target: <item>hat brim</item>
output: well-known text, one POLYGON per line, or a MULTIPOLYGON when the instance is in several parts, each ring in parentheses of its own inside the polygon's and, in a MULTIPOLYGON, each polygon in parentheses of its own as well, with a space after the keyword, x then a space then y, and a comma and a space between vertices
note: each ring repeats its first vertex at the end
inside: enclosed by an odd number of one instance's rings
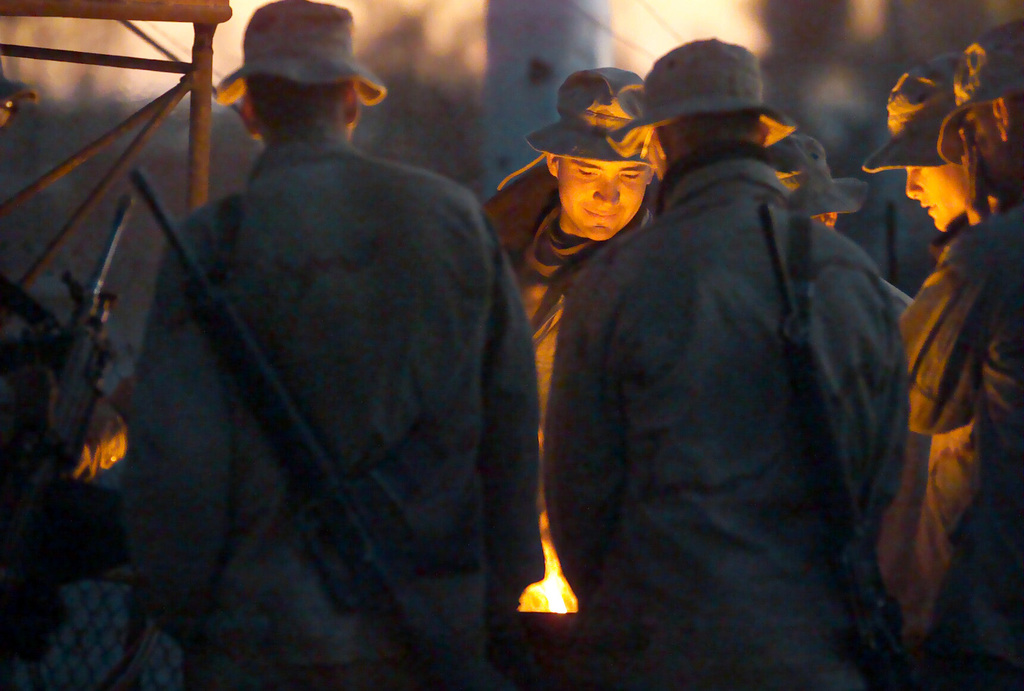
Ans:
POLYGON ((0 78, 0 100, 6 101, 19 100, 38 101, 38 94, 36 90, 23 83, 0 78))
POLYGON ((871 154, 862 165, 862 170, 869 173, 912 167, 932 167, 945 165, 946 161, 938 154, 934 143, 930 141, 926 142, 920 137, 909 133, 903 136, 899 135, 893 137, 881 147, 871 154))
POLYGON ((533 132, 526 136, 527 143, 538 152, 570 157, 613 162, 633 162, 651 164, 641 146, 632 155, 624 155, 609 143, 606 133, 585 132, 567 127, 561 123, 554 123, 533 132))
POLYGON ((770 146, 796 131, 797 126, 788 116, 762 103, 740 98, 695 98, 669 103, 650 110, 646 115, 611 133, 611 140, 621 142, 634 130, 640 127, 658 127, 681 117, 696 115, 708 115, 747 112, 758 113, 769 132, 764 146, 770 146))
POLYGON ((867 197, 869 186, 867 182, 854 178, 840 178, 832 180, 832 185, 825 191, 816 195, 811 203, 800 209, 809 215, 814 216, 830 213, 853 213, 858 211, 862 208, 867 197))
POLYGON ((283 78, 304 85, 330 84, 342 81, 353 80, 359 100, 366 105, 371 106, 381 102, 387 96, 387 90, 380 79, 370 70, 354 60, 340 61, 325 61, 319 64, 313 64, 306 60, 275 59, 251 61, 245 64, 222 81, 218 87, 216 101, 222 105, 230 105, 243 97, 246 91, 245 82, 246 77, 261 75, 283 78))

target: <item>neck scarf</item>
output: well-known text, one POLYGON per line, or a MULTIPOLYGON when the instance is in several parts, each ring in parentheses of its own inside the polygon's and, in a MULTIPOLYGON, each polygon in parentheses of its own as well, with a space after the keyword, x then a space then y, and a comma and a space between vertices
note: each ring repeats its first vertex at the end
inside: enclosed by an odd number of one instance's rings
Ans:
POLYGON ((572 265, 586 258, 602 243, 583 237, 569 234, 562 230, 559 223, 560 206, 547 216, 542 223, 527 254, 526 260, 529 267, 544 279, 550 280, 562 269, 572 265))

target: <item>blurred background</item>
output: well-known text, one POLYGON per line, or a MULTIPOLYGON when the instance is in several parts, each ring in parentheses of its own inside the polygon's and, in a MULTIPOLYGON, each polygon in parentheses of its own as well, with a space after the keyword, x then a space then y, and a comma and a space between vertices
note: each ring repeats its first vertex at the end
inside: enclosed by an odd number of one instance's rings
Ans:
MULTIPOLYGON (((555 93, 564 76, 580 68, 613 65, 645 75, 656 58, 681 43, 710 36, 747 46, 763 60, 767 100, 793 116, 802 130, 823 142, 834 176, 867 179, 872 189, 862 212, 840 217, 839 229, 865 248, 900 288, 913 295, 929 269, 926 245, 936 232, 927 214, 903 195, 904 173, 863 174, 860 162, 886 139, 886 98, 897 78, 911 65, 945 51, 960 51, 986 29, 1022 15, 1018 0, 395 0, 353 0, 335 3, 353 10, 357 54, 381 76, 391 91, 383 104, 365 111, 356 135, 356 145, 377 155, 421 165, 462 182, 485 201, 500 179, 535 156, 522 137, 555 117, 555 93), (886 215, 895 225, 895 246, 887 244, 886 215)), ((176 76, 8 57, 2 58, 6 76, 32 84, 41 94, 0 137, 0 199, 6 199, 171 86, 176 76)), ((117 156, 123 143, 79 168, 0 221, 0 270, 15 280, 24 273, 117 156)), ((139 204, 114 263, 108 287, 120 297, 109 327, 120 355, 108 389, 131 371, 164 241, 139 204)), ((0 16, 0 42, 154 58, 163 56, 116 21, 0 16)), ((75 234, 30 292, 63 316, 69 308, 58 278, 66 270, 84 280, 113 216, 117 196, 129 188, 121 182, 75 234)), ((140 159, 174 214, 185 214, 185 156, 188 138, 188 109, 183 102, 140 159)), ((234 110, 214 105, 211 197, 240 189, 261 146, 247 137, 234 110)), ((232 0, 233 18, 218 27, 214 43, 215 83, 240 65, 242 36, 257 0, 232 0)), ((137 22, 137 26, 167 50, 188 61, 192 42, 192 26, 161 22, 137 22)))

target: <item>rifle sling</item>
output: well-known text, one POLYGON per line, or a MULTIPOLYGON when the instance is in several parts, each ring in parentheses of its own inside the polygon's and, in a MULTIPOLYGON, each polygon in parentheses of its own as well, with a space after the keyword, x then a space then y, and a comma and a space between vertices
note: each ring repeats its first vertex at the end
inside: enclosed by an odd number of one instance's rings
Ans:
POLYGON ((794 397, 804 456, 809 462, 814 484, 835 499, 824 503, 832 509, 831 524, 841 537, 831 556, 857 630, 860 663, 872 691, 908 690, 915 687, 908 656, 903 648, 897 623, 893 621, 893 602, 882 586, 875 556, 872 517, 862 511, 847 456, 839 451, 829 414, 832 407, 821 383, 811 335, 811 319, 814 277, 811 258, 812 229, 809 217, 793 214, 789 216, 787 252, 788 270, 778 252, 772 213, 766 204, 758 211, 783 303, 780 330, 794 397))

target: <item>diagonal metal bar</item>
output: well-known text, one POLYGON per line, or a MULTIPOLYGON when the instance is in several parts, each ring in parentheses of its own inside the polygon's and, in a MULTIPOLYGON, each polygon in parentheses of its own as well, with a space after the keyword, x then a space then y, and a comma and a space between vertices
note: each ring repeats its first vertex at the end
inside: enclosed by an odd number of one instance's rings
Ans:
POLYGON ((14 209, 108 147, 120 137, 159 112, 167 104, 182 87, 177 85, 130 116, 114 128, 77 152, 7 200, 0 204, 0 219, 14 209))
POLYGON ((155 50, 163 55, 170 60, 175 61, 179 61, 179 57, 163 46, 133 22, 128 20, 119 20, 121 24, 155 50))
POLYGON ((42 254, 21 278, 19 282, 23 288, 28 288, 48 267, 60 249, 90 211, 92 211, 116 180, 123 175, 133 163, 145 145, 182 99, 193 87, 191 76, 185 76, 177 86, 165 95, 166 99, 152 118, 137 135, 103 178, 78 208, 58 234, 51 241, 42 254))
POLYGON ((89 65, 125 68, 170 73, 184 74, 191 70, 191 65, 186 62, 113 55, 18 45, 8 44, 0 44, 0 51, 5 56, 89 65))

